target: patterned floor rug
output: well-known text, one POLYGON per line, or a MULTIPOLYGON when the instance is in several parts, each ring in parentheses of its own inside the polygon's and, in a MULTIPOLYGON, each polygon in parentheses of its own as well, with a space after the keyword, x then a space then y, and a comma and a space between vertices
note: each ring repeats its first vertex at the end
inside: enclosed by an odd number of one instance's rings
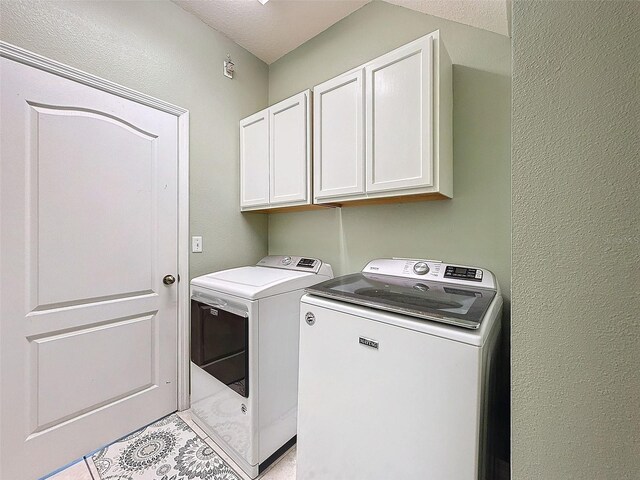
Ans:
POLYGON ((100 476, 100 480, 240 480, 239 476, 177 415, 173 414, 158 421, 104 448, 90 457, 100 476))

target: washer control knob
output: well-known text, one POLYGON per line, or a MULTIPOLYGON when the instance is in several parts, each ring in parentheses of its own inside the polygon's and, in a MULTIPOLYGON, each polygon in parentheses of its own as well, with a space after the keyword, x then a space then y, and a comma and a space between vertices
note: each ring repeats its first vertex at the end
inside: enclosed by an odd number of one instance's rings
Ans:
POLYGON ((425 262, 418 262, 414 265, 413 269, 414 273, 418 275, 423 275, 429 272, 429 268, 427 263, 425 262))
POLYGON ((282 264, 286 266, 287 265, 291 264, 292 260, 293 259, 289 256, 285 256, 281 261, 282 264))

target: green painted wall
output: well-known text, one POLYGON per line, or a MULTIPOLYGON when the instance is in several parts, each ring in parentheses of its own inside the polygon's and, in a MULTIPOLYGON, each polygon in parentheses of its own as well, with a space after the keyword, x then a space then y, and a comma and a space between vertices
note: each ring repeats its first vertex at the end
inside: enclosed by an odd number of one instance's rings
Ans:
POLYGON ((512 162, 513 282, 512 315, 513 435, 512 463, 514 480, 637 480, 640 476, 640 34, 640 1, 538 2, 515 0, 513 4, 513 157, 512 162))
POLYGON ((285 253, 313 255, 331 263, 337 275, 359 270, 372 258, 389 256, 425 257, 482 265, 495 272, 507 298, 510 290, 509 176, 510 140, 510 38, 380 2, 375 2, 365 6, 271 65, 269 75, 269 102, 273 103, 306 88, 311 87, 439 28, 454 65, 454 200, 384 205, 269 215, 269 251, 274 254, 285 253))
POLYGON ((0 39, 183 107, 190 110, 191 232, 204 236, 204 253, 191 255, 191 275, 195 276, 215 270, 255 262, 267 252, 267 219, 258 215, 241 215, 239 211, 238 148, 238 120, 267 106, 268 66, 261 61, 171 2, 147 1, 107 2, 36 1, 16 2, 2 0, 0 4, 0 39), (236 78, 230 80, 222 76, 222 63, 229 52, 237 66, 236 78))

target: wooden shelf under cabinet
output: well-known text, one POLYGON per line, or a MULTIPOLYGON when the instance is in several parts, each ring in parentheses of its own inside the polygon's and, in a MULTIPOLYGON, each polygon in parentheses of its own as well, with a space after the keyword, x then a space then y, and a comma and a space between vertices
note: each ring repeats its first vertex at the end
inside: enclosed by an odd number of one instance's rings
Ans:
POLYGON ((325 210, 329 208, 336 208, 360 206, 373 205, 382 205, 432 201, 451 200, 451 198, 439 193, 426 193, 424 194, 416 194, 387 197, 377 197, 331 203, 304 205, 285 207, 277 207, 243 211, 243 213, 279 213, 294 212, 316 210, 325 210))
POLYGON ((334 204, 309 204, 305 205, 301 205, 285 207, 274 206, 272 207, 267 207, 260 209, 247 210, 243 210, 242 213, 277 213, 294 212, 316 210, 326 210, 326 209, 338 207, 340 205, 334 204))
POLYGON ((417 202, 428 201, 450 200, 451 198, 436 192, 432 193, 416 194, 396 196, 384 197, 377 197, 346 201, 341 201, 329 204, 325 204, 337 207, 346 207, 372 205, 376 205, 417 202))

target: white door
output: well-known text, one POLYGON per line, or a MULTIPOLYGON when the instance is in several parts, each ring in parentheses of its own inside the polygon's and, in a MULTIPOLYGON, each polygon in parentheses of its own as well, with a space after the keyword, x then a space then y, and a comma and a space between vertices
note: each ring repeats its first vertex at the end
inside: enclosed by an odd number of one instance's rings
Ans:
POLYGON ((270 148, 270 203, 273 205, 310 203, 310 183, 309 179, 310 167, 310 91, 305 91, 281 102, 269 108, 270 148))
POLYGON ((177 284, 163 285, 164 275, 177 276, 177 117, 2 57, 0 198, 1 202, 0 395, 0 478, 16 480, 36 478, 177 409, 177 284))
POLYGON ((316 199, 320 199, 364 193, 364 93, 363 70, 360 69, 333 79, 314 87, 314 195, 316 199))
POLYGON ((269 124, 268 111, 266 109, 240 121, 240 149, 241 205, 243 209, 268 206, 269 202, 269 124))
POLYGON ((433 129, 432 125, 433 59, 433 37, 425 37, 404 46, 377 59, 366 67, 366 125, 367 147, 366 151, 367 193, 429 186, 433 185, 433 129))

